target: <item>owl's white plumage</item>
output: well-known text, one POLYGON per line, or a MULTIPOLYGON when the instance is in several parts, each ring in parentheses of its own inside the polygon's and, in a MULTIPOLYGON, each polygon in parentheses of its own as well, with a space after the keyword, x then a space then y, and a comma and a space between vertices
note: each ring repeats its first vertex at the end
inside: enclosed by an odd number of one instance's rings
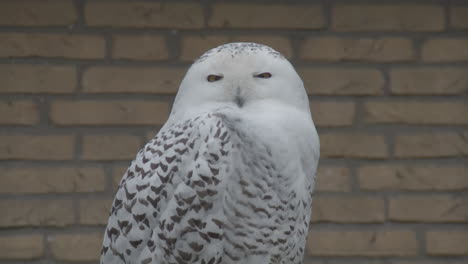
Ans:
POLYGON ((225 264, 238 263, 251 264, 284 263, 302 263, 311 210, 314 179, 319 157, 319 141, 310 113, 308 99, 301 80, 289 62, 277 52, 267 46, 251 43, 231 43, 210 50, 192 65, 182 82, 169 119, 155 138, 150 141, 137 155, 121 181, 113 205, 104 237, 101 263, 164 264, 174 263, 225 264), (219 76, 216 81, 207 81, 209 75, 219 76))

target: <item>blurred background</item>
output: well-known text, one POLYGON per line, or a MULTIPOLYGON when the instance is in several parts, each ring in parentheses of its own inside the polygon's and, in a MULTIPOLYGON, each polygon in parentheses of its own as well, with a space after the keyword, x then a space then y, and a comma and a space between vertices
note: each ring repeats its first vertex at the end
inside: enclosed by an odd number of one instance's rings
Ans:
POLYGON ((126 168, 141 146, 155 135, 166 119, 177 88, 191 62, 206 50, 227 42, 252 41, 272 46, 290 59, 305 82, 322 145, 313 215, 305 264, 375 263, 416 264, 467 264, 468 258, 468 1, 367 1, 359 0, 337 1, 136 1, 46 0, 40 1, 0 0, 0 263, 98 263, 103 231, 116 187, 126 168))

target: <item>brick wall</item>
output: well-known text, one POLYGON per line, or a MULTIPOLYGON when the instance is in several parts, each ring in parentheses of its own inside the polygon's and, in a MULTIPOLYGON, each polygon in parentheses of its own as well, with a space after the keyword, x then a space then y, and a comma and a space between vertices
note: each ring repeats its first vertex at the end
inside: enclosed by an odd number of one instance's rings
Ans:
POLYGON ((116 185, 130 161, 139 149, 164 123, 178 85, 191 61, 209 48, 230 41, 254 41, 267 44, 284 53, 295 65, 305 82, 322 142, 322 153, 312 225, 306 264, 377 263, 414 264, 438 263, 463 264, 468 262, 468 1, 289 1, 201 1, 104 1, 62 0, 26 1, 1 0, 0 5, 0 213, 0 263, 97 263, 103 230, 116 185))

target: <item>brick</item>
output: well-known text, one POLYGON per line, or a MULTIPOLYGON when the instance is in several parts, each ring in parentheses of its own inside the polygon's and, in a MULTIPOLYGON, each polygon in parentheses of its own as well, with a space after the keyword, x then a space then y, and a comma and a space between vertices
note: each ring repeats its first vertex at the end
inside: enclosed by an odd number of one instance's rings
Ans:
POLYGON ((158 3, 138 1, 130 2, 88 2, 85 7, 85 19, 87 24, 93 26, 127 27, 138 28, 167 28, 190 29, 198 29, 203 27, 204 19, 202 7, 198 4, 194 3, 158 3))
POLYGON ((343 134, 345 133, 328 133, 320 135, 321 147, 321 156, 328 158, 357 158, 380 159, 385 158, 388 152, 384 137, 381 135, 354 133, 343 134))
POLYGON ((21 125, 33 125, 39 122, 39 110, 37 105, 33 101, 29 100, 16 100, 12 101, 0 102, 0 124, 21 125))
POLYGON ((326 262, 322 260, 323 261, 315 260, 310 260, 304 259, 304 264, 325 264, 326 262))
POLYGON ((186 69, 178 68, 165 68, 157 67, 153 68, 119 67, 94 67, 84 71, 83 84, 83 91, 87 93, 146 93, 169 94, 175 94, 185 73, 186 69))
POLYGON ((94 59, 103 58, 105 54, 105 43, 103 38, 99 36, 83 35, 69 35, 53 34, 31 33, 24 34, 22 33, 0 33, 0 58, 31 57, 48 57, 78 59, 94 59))
POLYGON ((169 114, 169 105, 167 102, 149 101, 130 101, 126 100, 112 101, 94 101, 90 100, 82 101, 61 101, 53 101, 50 108, 50 119, 55 123, 59 125, 116 125, 120 124, 127 125, 150 125, 163 124, 166 120, 169 114))
POLYGON ((464 39, 440 38, 438 39, 431 39, 425 42, 422 47, 422 59, 425 61, 435 62, 456 61, 468 61, 468 40, 464 39))
POLYGON ((338 4, 332 8, 332 29, 338 31, 440 31, 444 29, 444 11, 442 6, 435 5, 415 4, 338 4))
POLYGON ((117 166, 113 167, 113 182, 112 187, 113 185, 113 190, 117 190, 118 187, 122 179, 128 168, 128 165, 125 165, 121 166, 117 166))
POLYGON ((72 201, 68 200, 24 200, 14 199, 6 200, 0 200, 0 211, 5 213, 0 214, 0 227, 18 227, 31 226, 35 227, 56 226, 62 227, 74 223, 74 215, 72 201))
POLYGON ((83 137, 83 149, 82 158, 86 160, 133 160, 139 148, 141 147, 140 138, 135 136, 125 135, 88 135, 83 137))
POLYGON ((396 165, 368 165, 360 167, 358 171, 360 188, 367 190, 406 190, 421 191, 425 190, 432 191, 455 190, 462 190, 468 188, 468 169, 463 167, 427 167, 396 165))
POLYGON ((417 260, 407 260, 391 261, 392 264, 465 264, 467 263, 462 260, 455 260, 457 259, 450 260, 446 258, 438 258, 440 259, 434 258, 428 258, 430 259, 415 261, 417 260))
POLYGON ((325 24, 323 11, 321 6, 317 5, 302 5, 298 4, 294 5, 287 5, 271 4, 267 5, 261 4, 218 3, 213 5, 212 10, 212 15, 208 22, 209 27, 224 28, 284 28, 307 29, 316 29, 323 28, 325 24))
POLYGON ((157 134, 160 131, 156 129, 153 129, 151 130, 150 131, 146 133, 146 140, 147 142, 154 138, 157 134))
POLYGON ((460 29, 467 29, 468 27, 468 7, 466 6, 452 6, 450 9, 450 25, 455 28, 460 29))
POLYGON ((421 158, 440 157, 449 157, 464 156, 468 155, 468 132, 452 133, 448 132, 432 133, 426 132, 428 133, 409 134, 396 136, 395 141, 395 155, 400 158, 413 158, 417 157, 421 158))
POLYGON ((420 68, 416 69, 406 68, 401 68, 390 70, 390 76, 391 90, 393 94, 411 95, 422 94, 427 95, 434 94, 432 95, 447 94, 462 94, 468 92, 468 68, 451 68, 445 67, 443 68, 435 67, 429 68, 420 68))
POLYGON ((377 223, 385 221, 385 210, 384 201, 382 198, 374 197, 331 197, 320 195, 313 201, 312 220, 314 222, 324 222, 347 223, 377 223))
POLYGON ((110 210, 112 203, 112 199, 89 199, 80 201, 79 212, 80 217, 79 223, 85 225, 106 225, 108 220, 110 210))
POLYGON ((24 193, 59 193, 82 192, 93 192, 104 191, 105 187, 105 175, 103 169, 90 167, 80 168, 56 167, 34 167, 32 168, 0 168, 0 174, 2 177, 0 187, 0 193, 9 193, 13 194, 24 193))
POLYGON ((5 235, 0 237, 0 259, 21 260, 27 260, 36 259, 42 257, 44 253, 44 249, 43 240, 41 235, 5 235))
POLYGON ((372 257, 395 256, 414 256, 418 254, 418 244, 414 232, 403 230, 388 230, 383 231, 313 231, 309 232, 307 247, 307 255, 312 256, 363 256, 372 257))
POLYGON ((4 1, 0 2, 0 25, 5 26, 68 26, 75 23, 77 17, 75 11, 73 1, 53 1, 42 1, 38 2, 34 1, 4 1))
POLYGON ((316 185, 315 187, 317 191, 332 191, 343 192, 350 191, 351 187, 350 170, 344 167, 331 167, 319 166, 316 177, 316 185))
POLYGON ((43 160, 68 160, 73 158, 74 146, 74 137, 67 135, 48 135, 44 136, 40 135, 0 135, 0 159, 6 159, 43 160))
POLYGON ((103 235, 99 234, 63 234, 57 235, 52 238, 50 243, 52 253, 57 260, 66 261, 93 261, 97 262, 100 257, 100 253, 102 245, 103 235))
POLYGON ((412 260, 408 260, 404 261, 402 260, 393 262, 391 263, 400 264, 466 264, 466 261, 463 261, 463 258, 440 258, 430 257, 423 260, 418 260, 420 261, 412 260))
MULTIPOLYGON (((426 258, 422 258, 416 257, 418 258, 410 258, 406 259, 398 258, 387 259, 372 258, 368 258, 364 260, 360 260, 359 263, 364 264, 381 264, 385 263, 390 264, 466 264, 466 261, 463 261, 463 258, 430 258, 432 257, 426 258)), ((315 257, 311 257, 309 261, 306 260, 307 258, 304 260, 304 264, 324 264, 328 263, 337 264, 346 264, 350 262, 350 258, 346 257, 342 258, 337 258, 332 261, 327 262, 323 260, 319 260, 315 257)))
POLYGON ((468 199, 465 197, 460 197, 458 198, 454 196, 428 194, 430 195, 410 196, 399 196, 390 198, 389 203, 389 219, 396 221, 413 222, 468 222, 468 199))
POLYGON ((460 230, 456 231, 430 231, 426 232, 426 250, 429 255, 444 256, 451 256, 468 255, 468 231, 464 230, 460 230))
POLYGON ((299 68, 298 72, 304 81, 304 85, 308 94, 317 95, 375 95, 382 94, 384 80, 380 71, 372 69, 338 69, 316 68, 299 68))
POLYGON ((244 35, 238 36, 237 35, 231 36, 226 36, 189 36, 182 38, 180 59, 184 61, 193 61, 209 50, 223 44, 235 42, 251 42, 263 44, 271 47, 281 53, 287 58, 291 58, 293 53, 290 41, 287 38, 279 36, 244 35))
POLYGON ((187 61, 192 61, 196 59, 202 55, 207 51, 211 49, 220 45, 235 41, 230 41, 230 36, 188 36, 182 38, 181 43, 181 49, 180 60, 187 61))
POLYGON ((120 35, 113 38, 114 43, 112 53, 112 58, 119 59, 144 60, 163 60, 168 58, 169 52, 167 47, 165 38, 162 36, 153 36, 149 35, 135 36, 128 36, 120 35))
POLYGON ((313 101, 310 106, 313 117, 314 122, 316 126, 347 126, 352 125, 355 115, 355 103, 351 102, 340 102, 332 101, 334 102, 317 101, 313 101))
POLYGON ((468 124, 468 103, 459 101, 441 102, 407 101, 402 102, 394 101, 381 101, 375 102, 369 101, 364 104, 364 121, 368 123, 394 123, 417 124, 451 125, 457 125, 468 124))
POLYGON ((69 66, 28 65, 23 65, 5 64, 0 66, 0 93, 72 93, 75 89, 77 80, 75 67, 69 66))
POLYGON ((414 53, 411 40, 403 38, 394 37, 368 38, 355 38, 321 37, 312 37, 306 39, 300 49, 300 58, 308 60, 329 61, 361 61, 384 62, 408 61, 414 59, 414 53))

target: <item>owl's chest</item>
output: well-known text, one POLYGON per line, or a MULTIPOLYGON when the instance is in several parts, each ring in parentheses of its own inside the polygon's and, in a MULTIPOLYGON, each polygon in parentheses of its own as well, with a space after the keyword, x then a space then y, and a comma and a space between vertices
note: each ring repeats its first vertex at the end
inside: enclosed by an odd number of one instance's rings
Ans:
MULTIPOLYGON (((298 199, 296 190, 292 190, 292 184, 288 175, 284 174, 284 170, 277 167, 272 151, 258 141, 247 142, 239 145, 239 150, 234 156, 239 160, 232 163, 237 165, 232 170, 226 185, 223 200, 223 207, 226 219, 225 234, 226 242, 232 244, 226 248, 233 250, 232 254, 269 254, 274 250, 280 252, 279 247, 287 243, 288 238, 286 234, 290 231, 290 227, 287 223, 294 213, 289 205, 297 203, 298 199)), ((296 170, 290 173, 298 173, 296 170)))

